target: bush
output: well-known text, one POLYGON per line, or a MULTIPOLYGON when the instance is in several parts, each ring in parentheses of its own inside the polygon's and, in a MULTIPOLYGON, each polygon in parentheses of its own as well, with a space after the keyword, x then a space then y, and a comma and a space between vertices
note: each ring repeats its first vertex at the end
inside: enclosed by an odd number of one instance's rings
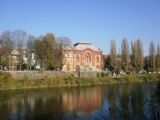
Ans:
POLYGON ((97 75, 98 79, 100 77, 100 73, 98 71, 97 75))
POLYGON ((160 74, 157 74, 157 79, 159 79, 160 81, 160 74))
POLYGON ((148 72, 152 72, 155 71, 151 68, 148 68, 147 70, 148 72))
POLYGON ((105 77, 105 73, 103 72, 101 72, 101 77, 105 77))

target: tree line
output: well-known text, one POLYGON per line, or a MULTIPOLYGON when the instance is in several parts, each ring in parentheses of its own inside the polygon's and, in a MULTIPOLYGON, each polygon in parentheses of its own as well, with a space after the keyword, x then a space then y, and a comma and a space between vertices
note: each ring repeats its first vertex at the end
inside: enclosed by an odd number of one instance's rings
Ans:
POLYGON ((67 45, 71 45, 71 41, 69 38, 65 37, 55 37, 55 35, 51 33, 46 33, 46 35, 38 37, 34 37, 33 35, 28 35, 25 31, 21 30, 16 30, 12 32, 10 31, 6 31, 0 34, 0 63, 1 69, 5 67, 7 67, 8 70, 10 65, 11 67, 12 62, 11 61, 12 51, 16 49, 18 52, 19 53, 18 58, 19 63, 18 61, 17 69, 20 70, 28 69, 29 70, 34 69, 37 64, 39 64, 41 68, 43 68, 47 70, 53 69, 57 69, 62 67, 62 47, 67 45), (33 65, 32 63, 32 59, 34 53, 35 64, 33 65), (27 63, 24 62, 24 55, 27 59, 27 63))
POLYGON ((128 71, 135 71, 137 72, 141 70, 145 70, 151 72, 155 71, 159 71, 160 69, 160 45, 154 45, 156 44, 152 41, 150 42, 148 51, 149 51, 147 55, 145 57, 144 54, 143 45, 141 40, 139 39, 133 42, 134 41, 132 41, 129 46, 128 39, 124 38, 121 43, 121 46, 120 53, 118 53, 116 48, 116 44, 114 40, 111 41, 110 50, 110 54, 106 57, 105 58, 105 67, 106 67, 110 70, 114 72, 123 70, 123 71, 127 72, 128 71))
MULTIPOLYGON (((44 36, 36 37, 32 35, 27 34, 25 31, 21 30, 17 30, 13 31, 6 31, 0 34, 0 67, 2 68, 7 67, 9 70, 9 66, 12 64, 11 59, 12 52, 15 48, 19 53, 18 58, 18 62, 19 60, 17 67, 18 70, 28 69, 29 70, 34 69, 37 64, 42 68, 46 70, 57 69, 61 69, 62 67, 62 48, 65 46, 71 45, 71 41, 69 38, 65 37, 57 37, 52 33, 46 33, 44 36), (32 63, 32 58, 34 53, 35 64, 32 63), (25 63, 24 59, 24 55, 27 59, 27 63, 25 63)), ((127 39, 125 37, 122 41, 121 46, 120 53, 117 52, 117 48, 116 43, 113 39, 111 42, 110 47, 110 54, 103 60, 105 61, 104 68, 108 67, 107 68, 112 71, 118 71, 122 70, 127 72, 128 71, 138 71, 142 70, 153 71, 160 70, 160 44, 156 45, 153 41, 150 42, 148 52, 149 50, 148 55, 144 56, 144 53, 142 41, 139 39, 133 41, 129 44, 127 39)))

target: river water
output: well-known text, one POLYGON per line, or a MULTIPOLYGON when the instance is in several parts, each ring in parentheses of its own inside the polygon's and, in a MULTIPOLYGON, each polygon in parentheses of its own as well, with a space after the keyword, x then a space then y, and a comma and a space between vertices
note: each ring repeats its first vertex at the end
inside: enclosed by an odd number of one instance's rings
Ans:
POLYGON ((64 88, 47 89, 25 90, 16 90, 0 91, 0 120, 160 120, 160 83, 154 82, 149 83, 139 83, 125 84, 121 84, 102 86, 86 87, 64 88))

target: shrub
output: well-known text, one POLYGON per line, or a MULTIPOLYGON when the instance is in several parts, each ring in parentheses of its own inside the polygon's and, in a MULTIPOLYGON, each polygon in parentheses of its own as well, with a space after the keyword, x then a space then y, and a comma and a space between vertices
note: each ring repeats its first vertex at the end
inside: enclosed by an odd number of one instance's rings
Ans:
POLYGON ((98 71, 97 75, 98 79, 100 77, 100 73, 98 71))
POLYGON ((105 77, 105 73, 103 72, 101 72, 101 77, 105 77))

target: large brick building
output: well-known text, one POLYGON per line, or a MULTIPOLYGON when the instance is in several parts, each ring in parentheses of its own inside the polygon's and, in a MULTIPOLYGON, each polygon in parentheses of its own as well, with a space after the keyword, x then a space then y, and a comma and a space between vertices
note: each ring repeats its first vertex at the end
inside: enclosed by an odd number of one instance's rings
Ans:
POLYGON ((66 71, 74 71, 78 70, 85 71, 101 71, 103 68, 103 60, 102 51, 91 44, 92 43, 86 42, 80 42, 75 44, 73 45, 75 46, 68 46, 64 47, 63 52, 63 69, 61 70, 66 71))

